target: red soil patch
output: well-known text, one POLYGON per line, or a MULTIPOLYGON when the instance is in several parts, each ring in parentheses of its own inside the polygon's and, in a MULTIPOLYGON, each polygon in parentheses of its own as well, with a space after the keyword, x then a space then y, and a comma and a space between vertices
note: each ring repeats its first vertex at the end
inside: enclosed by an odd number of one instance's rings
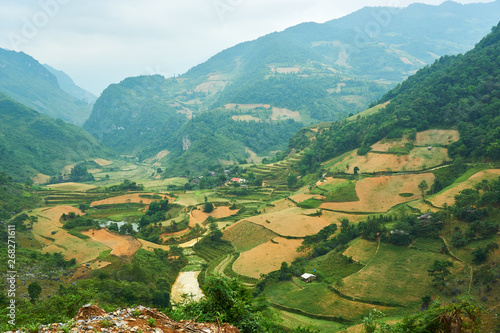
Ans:
POLYGON ((356 183, 356 191, 360 201, 355 202, 335 203, 333 202, 321 204, 320 208, 340 211, 357 212, 385 212, 397 205, 406 202, 415 200, 420 196, 418 188, 419 183, 424 179, 431 186, 435 178, 433 174, 428 173, 426 174, 389 176, 367 178, 363 179, 356 183), (398 195, 400 193, 415 193, 416 195, 409 198, 398 195))
POLYGON ((92 230, 86 231, 81 233, 90 237, 94 240, 112 249, 112 251, 110 254, 118 256, 130 256, 134 255, 136 251, 140 248, 141 244, 138 240, 131 236, 121 235, 116 234, 112 233, 105 229, 101 229, 99 230, 92 230))
POLYGON ((282 262, 291 263, 295 258, 302 256, 296 250, 302 243, 302 239, 287 239, 278 237, 273 240, 258 246, 249 251, 241 253, 239 257, 233 264, 233 270, 239 274, 259 279, 261 274, 266 274, 280 268, 282 262))

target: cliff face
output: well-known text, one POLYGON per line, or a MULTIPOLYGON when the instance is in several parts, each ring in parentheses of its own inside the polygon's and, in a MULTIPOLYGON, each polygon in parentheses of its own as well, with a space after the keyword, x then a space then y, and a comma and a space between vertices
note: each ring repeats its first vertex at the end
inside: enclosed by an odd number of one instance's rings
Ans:
POLYGON ((169 318, 164 314, 155 309, 152 309, 141 306, 134 308, 119 309, 115 311, 107 313, 96 305, 87 304, 79 310, 73 320, 66 324, 56 323, 38 327, 38 332, 92 332, 105 332, 109 333, 114 332, 120 333, 133 332, 141 332, 170 333, 180 332, 199 333, 241 333, 238 329, 228 324, 221 325, 213 324, 203 324, 186 321, 177 322, 169 318))

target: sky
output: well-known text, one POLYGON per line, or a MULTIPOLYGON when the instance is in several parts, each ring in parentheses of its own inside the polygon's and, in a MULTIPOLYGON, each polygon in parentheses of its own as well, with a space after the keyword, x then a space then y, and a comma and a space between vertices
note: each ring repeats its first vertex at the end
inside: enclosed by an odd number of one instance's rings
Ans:
MULTIPOLYGON (((168 77, 181 74, 223 50, 246 41, 305 22, 316 22, 320 23, 341 17, 367 6, 383 6, 404 7, 415 2, 438 5, 442 0, 270 0, 73 0, 1 0, 0 5, 0 48, 25 52, 40 62, 64 71, 80 86, 98 96, 110 84, 119 82, 127 77, 141 75, 160 74, 168 77)), ((490 2, 487 0, 454 0, 459 3, 490 2)))

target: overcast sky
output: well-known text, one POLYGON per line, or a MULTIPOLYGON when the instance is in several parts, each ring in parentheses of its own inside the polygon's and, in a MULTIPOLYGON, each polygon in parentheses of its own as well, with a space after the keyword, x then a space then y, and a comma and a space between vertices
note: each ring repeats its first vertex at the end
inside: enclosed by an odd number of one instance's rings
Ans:
MULTIPOLYGON (((145 74, 161 74, 167 77, 184 72, 221 51, 243 41, 252 40, 266 34, 304 22, 323 22, 344 16, 365 6, 406 6, 414 2, 439 5, 441 0, 282 0, 85 0, 0 0, 0 47, 27 53, 39 61, 66 72, 79 85, 97 95, 110 84, 119 82, 127 77, 145 74)), ((461 3, 490 2, 487 0, 457 0, 461 3)))

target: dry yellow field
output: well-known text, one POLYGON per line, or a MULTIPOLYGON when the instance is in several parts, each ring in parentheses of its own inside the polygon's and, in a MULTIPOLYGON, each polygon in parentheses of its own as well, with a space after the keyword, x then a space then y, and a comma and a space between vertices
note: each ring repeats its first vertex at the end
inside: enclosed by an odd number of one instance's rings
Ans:
POLYGON ((447 149, 440 147, 434 147, 431 151, 424 147, 416 147, 407 155, 383 154, 370 152, 363 156, 357 155, 357 151, 354 151, 337 164, 330 168, 331 171, 350 172, 357 166, 360 173, 366 172, 370 173, 388 171, 408 171, 419 170, 439 165, 450 160, 447 149))
POLYGON ((99 158, 100 159, 95 159, 94 162, 95 162, 99 165, 102 166, 107 166, 113 164, 114 162, 99 158))
POLYGON ((131 194, 128 194, 109 198, 97 201, 92 202, 91 205, 94 206, 111 204, 134 203, 142 203, 147 205, 154 201, 153 199, 145 198, 141 197, 141 195, 153 195, 153 193, 135 193, 131 194))
POLYGON ((138 240, 141 244, 141 248, 148 251, 153 252, 155 248, 156 249, 161 249, 167 251, 171 248, 170 247, 165 245, 161 245, 147 241, 142 239, 138 239, 138 240))
POLYGON ((460 138, 459 132, 456 130, 441 130, 433 129, 417 133, 416 141, 416 145, 424 146, 425 145, 430 145, 432 146, 437 144, 442 145, 448 145, 459 140, 460 138))
POLYGON ((260 225, 282 236, 304 237, 318 233, 321 229, 330 224, 324 217, 312 217, 303 214, 311 214, 317 211, 315 210, 303 210, 297 207, 292 207, 284 210, 264 214, 248 218, 247 221, 260 225))
POLYGON ((435 177, 430 173, 425 174, 409 175, 387 176, 368 178, 364 178, 356 183, 356 191, 360 201, 353 202, 337 203, 332 202, 324 203, 319 207, 321 208, 339 211, 358 212, 385 212, 396 205, 417 199, 420 195, 418 188, 419 183, 424 179, 428 183, 429 187, 433 184, 435 177), (416 193, 413 197, 407 198, 397 195, 400 193, 416 193))
POLYGON ((233 270, 239 274, 255 278, 259 278, 261 274, 266 274, 280 268, 282 262, 291 263, 296 258, 302 255, 295 250, 301 245, 302 240, 292 240, 278 237, 273 240, 258 246, 246 252, 241 253, 239 257, 233 264, 233 270))
POLYGON ((492 180, 496 178, 500 177, 500 169, 491 169, 489 170, 485 170, 477 173, 472 176, 467 180, 449 189, 434 196, 428 198, 429 201, 436 206, 443 207, 445 203, 449 206, 454 205, 455 201, 454 197, 459 194, 463 190, 468 188, 472 188, 483 180, 492 180))
POLYGON ((73 258, 77 259, 77 263, 81 263, 93 260, 97 258, 101 252, 108 250, 109 248, 95 241, 83 240, 70 234, 65 230, 61 228, 62 224, 58 221, 63 212, 67 214, 76 208, 69 206, 63 206, 48 209, 39 209, 35 210, 33 215, 38 216, 38 222, 33 224, 33 233, 34 238, 44 245, 41 253, 50 253, 61 252, 67 260, 73 258))
POLYGON ((47 186, 50 188, 61 191, 76 192, 85 192, 89 190, 93 189, 97 187, 96 185, 92 185, 80 183, 67 182, 69 183, 52 184, 47 186))

